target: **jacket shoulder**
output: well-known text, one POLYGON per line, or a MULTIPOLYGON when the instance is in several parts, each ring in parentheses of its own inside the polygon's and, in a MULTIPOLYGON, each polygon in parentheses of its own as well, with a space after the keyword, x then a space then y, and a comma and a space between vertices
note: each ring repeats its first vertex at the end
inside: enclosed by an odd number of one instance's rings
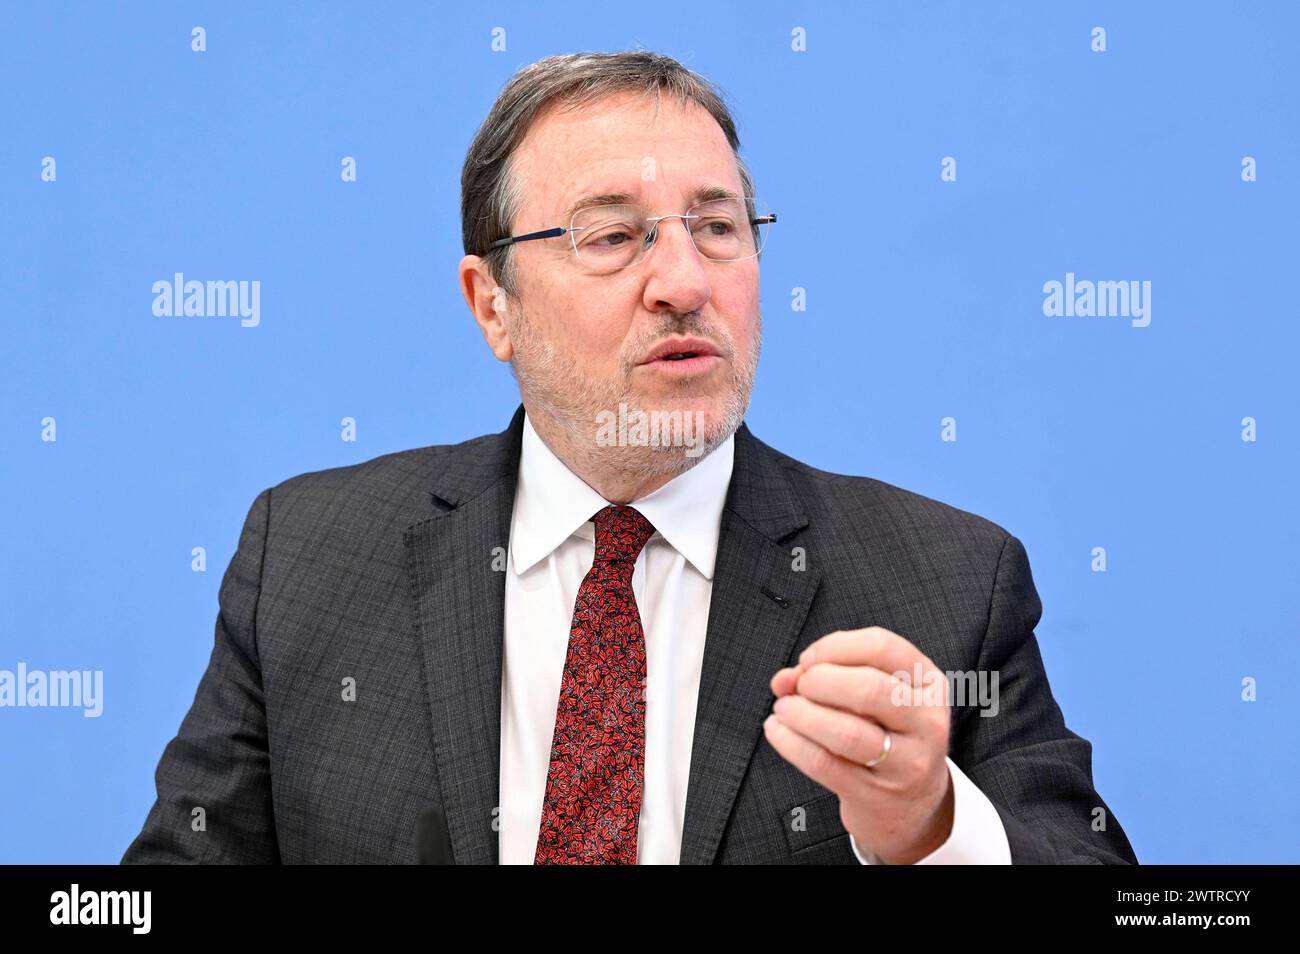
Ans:
POLYGON ((269 488, 273 521, 283 526, 285 521, 303 516, 317 522, 323 517, 332 517, 356 524, 406 525, 429 516, 435 511, 431 495, 436 478, 458 454, 472 449, 494 435, 484 435, 455 444, 440 444, 391 452, 357 463, 301 473, 283 480, 269 488))
POLYGON ((791 482, 793 490, 815 524, 828 524, 857 535, 868 534, 896 539, 889 541, 908 546, 952 546, 956 543, 964 543, 985 554, 991 548, 995 557, 1011 534, 1001 525, 985 517, 945 502, 873 477, 835 473, 812 466, 774 449, 768 448, 791 482))

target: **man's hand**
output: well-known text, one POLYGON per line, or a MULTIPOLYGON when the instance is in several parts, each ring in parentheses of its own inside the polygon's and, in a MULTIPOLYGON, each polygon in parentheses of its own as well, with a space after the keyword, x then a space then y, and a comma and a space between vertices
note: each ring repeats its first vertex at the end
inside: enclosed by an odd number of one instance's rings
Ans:
POLYGON ((953 785, 946 762, 950 728, 947 676, 905 638, 880 627, 830 633, 810 645, 795 667, 778 670, 770 684, 778 700, 764 726, 766 737, 779 754, 814 781, 839 795, 841 820, 861 850, 870 851, 887 864, 912 864, 939 848, 951 834, 953 815, 953 785), (882 755, 886 730, 891 734, 892 748, 884 760, 871 769, 863 764, 882 755))

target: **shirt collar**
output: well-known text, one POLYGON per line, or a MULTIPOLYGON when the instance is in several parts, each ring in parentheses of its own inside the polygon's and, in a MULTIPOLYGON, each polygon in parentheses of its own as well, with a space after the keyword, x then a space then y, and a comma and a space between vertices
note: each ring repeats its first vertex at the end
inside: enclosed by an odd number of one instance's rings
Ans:
MULTIPOLYGON (((542 440, 525 414, 510 543, 514 571, 519 575, 544 558, 575 532, 594 541, 593 514, 611 504, 561 462, 542 440)), ((674 549, 683 555, 706 579, 713 579, 722 513, 734 463, 734 434, 693 466, 648 495, 630 502, 674 549)))

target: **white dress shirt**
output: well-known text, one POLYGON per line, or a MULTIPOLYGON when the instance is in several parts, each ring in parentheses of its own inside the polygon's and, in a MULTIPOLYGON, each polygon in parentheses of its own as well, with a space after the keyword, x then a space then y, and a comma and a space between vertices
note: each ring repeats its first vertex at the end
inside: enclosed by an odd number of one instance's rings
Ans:
MULTIPOLYGON (((548 449, 525 415, 517 489, 511 524, 505 586, 499 809, 499 858, 501 864, 530 864, 534 862, 550 759, 556 713, 577 591, 594 561, 594 514, 610 504, 548 449)), ((690 469, 632 504, 656 529, 634 563, 632 586, 646 639, 647 671, 643 796, 638 831, 638 865, 679 863, 695 720, 715 562, 723 508, 734 460, 734 435, 690 469)), ((955 801, 953 829, 946 843, 918 863, 1010 863, 1010 850, 997 810, 949 758, 955 801)), ((879 863, 872 854, 861 852, 851 837, 853 852, 863 864, 879 863)))

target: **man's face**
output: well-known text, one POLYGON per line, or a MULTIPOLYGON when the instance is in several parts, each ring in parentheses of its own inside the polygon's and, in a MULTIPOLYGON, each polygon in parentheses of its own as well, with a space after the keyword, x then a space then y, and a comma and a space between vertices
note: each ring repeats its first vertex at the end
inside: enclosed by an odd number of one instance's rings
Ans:
MULTIPOLYGON (((601 415, 618 414, 620 403, 647 412, 680 412, 703 424, 702 447, 706 454, 735 430, 747 409, 758 360, 761 332, 758 258, 720 263, 698 253, 680 217, 662 220, 654 244, 638 264, 607 274, 588 274, 576 259, 569 235, 515 244, 518 303, 512 303, 505 321, 513 364, 530 417, 545 416, 563 431, 569 446, 621 468, 668 474, 689 465, 679 448, 597 446, 601 415), (688 361, 648 360, 665 339, 699 338, 716 354, 688 361)), ((515 170, 523 198, 512 234, 570 225, 566 209, 582 196, 598 193, 627 193, 651 215, 686 213, 698 188, 719 187, 744 195, 734 155, 718 123, 702 107, 680 105, 668 95, 659 102, 638 95, 611 98, 571 112, 551 111, 536 121, 515 154, 515 170)))

